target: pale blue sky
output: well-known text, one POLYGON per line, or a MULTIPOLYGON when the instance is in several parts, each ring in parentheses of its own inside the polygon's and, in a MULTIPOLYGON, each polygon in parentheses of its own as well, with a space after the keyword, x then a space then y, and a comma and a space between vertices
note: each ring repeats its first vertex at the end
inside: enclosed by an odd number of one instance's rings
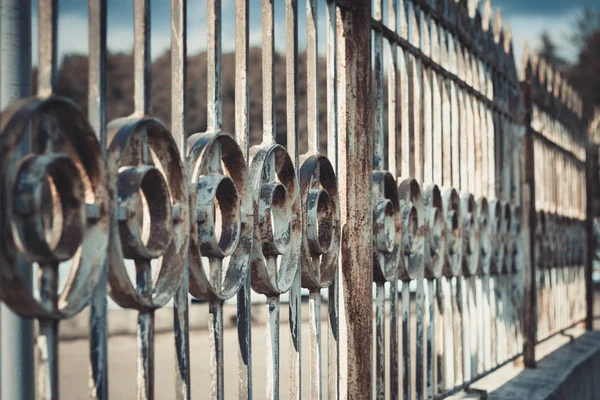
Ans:
MULTIPOLYGON (((575 59, 576 53, 569 42, 569 33, 584 5, 600 7, 600 0, 494 0, 491 6, 501 8, 504 21, 510 23, 513 35, 515 53, 519 62, 525 41, 529 41, 531 47, 536 48, 539 44, 539 34, 546 29, 558 45, 560 53, 568 59, 575 59)), ((59 51, 61 55, 74 52, 83 53, 87 52, 87 0, 59 0, 59 51)), ((133 40, 133 0, 108 0, 108 45, 110 51, 131 51, 133 40)), ((170 41, 169 30, 170 0, 152 0, 152 57, 160 55, 169 47, 170 41)), ((188 53, 194 54, 204 49, 206 44, 205 19, 206 0, 189 0, 188 5, 188 53)), ((231 51, 234 47, 234 0, 222 0, 223 8, 223 51, 231 51)), ((260 17, 260 0, 251 0, 250 23, 250 40, 253 45, 259 45, 261 37, 260 17)), ((283 50, 284 9, 282 0, 276 2, 276 29, 279 33, 276 46, 283 50)), ((300 48, 304 48, 303 12, 300 11, 300 48)), ((325 14, 322 0, 319 18, 323 27, 325 14)), ((299 0, 299 9, 304 10, 306 0, 299 0)), ((37 46, 37 34, 34 20, 34 46, 37 46)), ((37 11, 34 4, 34 18, 37 11)))

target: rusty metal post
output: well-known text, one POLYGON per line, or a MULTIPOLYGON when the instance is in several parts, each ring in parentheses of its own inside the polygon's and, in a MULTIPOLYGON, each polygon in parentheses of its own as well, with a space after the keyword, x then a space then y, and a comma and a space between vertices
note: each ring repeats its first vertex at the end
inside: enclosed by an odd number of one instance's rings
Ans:
POLYGON ((593 311, 594 299, 594 291, 592 279, 593 265, 596 254, 596 237, 594 229, 594 219, 597 213, 597 201, 595 195, 597 193, 599 160, 598 144, 590 138, 587 146, 586 163, 586 222, 585 220, 587 243, 587 249, 585 269, 586 305, 586 329, 591 330, 593 327, 594 309, 593 311))
POLYGON ((364 189, 372 186, 371 164, 372 156, 371 76, 370 72, 371 36, 371 0, 357 0, 339 5, 337 21, 338 53, 338 93, 339 109, 338 160, 339 197, 344 200, 341 204, 342 250, 341 255, 339 318, 340 367, 339 372, 341 398, 354 399, 370 399, 372 392, 371 374, 372 370, 372 316, 373 248, 372 238, 373 226, 371 209, 364 206, 371 203, 371 192, 364 189))
MULTIPOLYGON (((18 98, 30 96, 32 91, 31 82, 31 2, 19 0, 0 0, 0 110, 4 109, 9 103, 18 98)), ((0 394, 1 399, 33 399, 35 386, 34 379, 34 356, 33 321, 19 317, 3 303, 0 307, 1 319, 0 343, 2 384, 0 394)), ((32 270, 28 266, 26 271, 22 271, 23 277, 32 283, 32 270)))
POLYGON ((527 368, 536 368, 535 351, 537 339, 537 305, 536 282, 535 237, 536 228, 535 177, 534 140, 531 126, 532 106, 530 84, 526 80, 522 85, 522 91, 526 111, 525 124, 524 148, 521 154, 521 162, 524 173, 521 178, 521 204, 522 208, 521 219, 521 230, 520 235, 522 243, 523 279, 523 311, 522 318, 524 363, 527 368))

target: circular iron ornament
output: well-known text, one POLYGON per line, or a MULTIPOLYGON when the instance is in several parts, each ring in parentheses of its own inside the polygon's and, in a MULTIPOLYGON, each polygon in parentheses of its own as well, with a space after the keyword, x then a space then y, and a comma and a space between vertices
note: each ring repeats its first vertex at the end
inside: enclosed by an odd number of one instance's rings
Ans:
POLYGON ((562 216, 557 216, 557 254, 558 258, 559 266, 566 266, 567 262, 569 250, 568 251, 567 229, 567 225, 568 221, 566 217, 562 216))
POLYGON ((519 249, 520 223, 520 210, 518 207, 511 205, 510 208, 510 228, 508 232, 508 237, 509 237, 507 246, 506 261, 507 269, 513 272, 517 272, 518 267, 517 260, 519 249))
POLYGON ((442 202, 444 214, 444 219, 446 227, 446 251, 443 275, 447 277, 459 276, 462 267, 463 249, 463 243, 462 234, 460 198, 457 191, 452 188, 446 188, 442 195, 442 202))
POLYGON ((402 213, 402 241, 405 260, 405 270, 406 276, 400 276, 403 280, 420 278, 424 267, 425 243, 425 232, 426 228, 424 214, 424 206, 419 183, 414 178, 406 178, 399 183, 398 191, 402 213))
POLYGON ((575 220, 576 226, 576 235, 577 253, 576 257, 577 265, 584 265, 587 255, 587 246, 586 233, 585 228, 584 221, 577 219, 575 220))
POLYGON ((442 276, 445 259, 447 251, 446 248, 447 235, 446 234, 446 222, 444 216, 444 209, 442 197, 439 187, 433 183, 425 189, 424 198, 425 222, 428 228, 428 236, 426 239, 426 245, 424 265, 424 270, 425 278, 430 279, 438 278, 442 276))
POLYGON ((573 257, 574 253, 573 232, 573 228, 572 226, 573 222, 571 218, 565 217, 563 221, 563 227, 562 231, 563 235, 563 241, 564 265, 568 266, 572 265, 573 257))
POLYGON ((109 248, 109 292, 114 301, 122 307, 144 311, 162 307, 172 298, 182 279, 184 264, 189 241, 189 207, 183 167, 177 145, 168 129, 158 120, 150 117, 129 117, 117 119, 109 123, 107 131, 108 146, 107 151, 109 188, 113 202, 111 229, 112 233, 109 248), (126 269, 125 259, 134 260, 137 272, 152 269, 151 262, 157 262, 151 289, 146 296, 137 290, 126 269))
POLYGON ((466 276, 472 276, 477 274, 479 270, 480 255, 481 251, 480 239, 479 212, 476 204, 473 195, 469 193, 464 193, 461 197, 461 214, 463 222, 463 243, 464 247, 463 268, 463 274, 466 276))
POLYGON ((501 273, 506 273, 513 270, 514 264, 514 253, 515 241, 513 224, 515 223, 513 216, 515 211, 513 207, 508 203, 506 203, 504 209, 505 233, 505 238, 504 243, 505 247, 504 256, 504 267, 501 273))
POLYGON ((329 286, 333 281, 337 267, 341 239, 340 226, 340 208, 336 176, 333 167, 327 158, 319 154, 302 156, 300 172, 300 194, 302 201, 302 219, 303 223, 302 246, 302 265, 301 274, 303 287, 312 290, 318 290, 329 286))
POLYGON ((490 273, 492 258, 491 229, 492 230, 491 224, 489 203, 485 197, 482 197, 477 200, 477 210, 480 238, 480 256, 478 273, 486 275, 490 273))
POLYGON ((189 292, 197 298, 205 300, 217 299, 224 300, 229 299, 237 293, 247 276, 250 265, 252 248, 253 213, 254 209, 252 197, 248 187, 248 172, 243 153, 233 137, 223 131, 214 133, 196 133, 188 138, 188 150, 187 163, 190 174, 189 178, 191 214, 192 218, 189 254, 189 292))
POLYGON ((542 268, 546 267, 546 262, 548 254, 546 249, 547 245, 546 237, 547 233, 546 224, 546 215, 544 211, 539 211, 536 215, 537 221, 536 221, 535 244, 535 248, 534 248, 537 267, 542 268))
POLYGON ((0 225, 2 241, 0 248, 0 280, 2 300, 17 313, 27 318, 62 319, 71 317, 83 309, 96 287, 105 261, 108 244, 109 222, 109 198, 106 189, 106 173, 100 145, 82 110, 69 100, 56 96, 45 98, 25 98, 11 104, 1 115, 0 138, 0 225), (62 292, 56 293, 58 300, 56 307, 43 305, 35 297, 21 273, 24 264, 38 263, 41 273, 58 276, 60 262, 71 261, 69 278, 62 292))
POLYGON ((251 267, 252 288, 257 292, 269 296, 277 296, 288 291, 292 284, 297 272, 300 263, 302 239, 302 207, 300 201, 299 186, 291 157, 283 147, 276 144, 255 146, 251 148, 250 183, 259 202, 255 203, 255 223, 253 253, 251 267))
POLYGON ((505 247, 504 242, 506 230, 506 224, 504 218, 504 210, 503 203, 497 199, 492 199, 489 204, 488 220, 489 234, 491 256, 490 259, 490 274, 495 275, 502 272, 504 265, 505 247))
POLYGON ((407 276, 402 257, 402 218, 398 193, 396 182, 392 174, 386 171, 374 171, 373 176, 372 198, 373 202, 373 244, 374 278, 376 282, 392 281, 398 279, 400 270, 402 275, 407 276))

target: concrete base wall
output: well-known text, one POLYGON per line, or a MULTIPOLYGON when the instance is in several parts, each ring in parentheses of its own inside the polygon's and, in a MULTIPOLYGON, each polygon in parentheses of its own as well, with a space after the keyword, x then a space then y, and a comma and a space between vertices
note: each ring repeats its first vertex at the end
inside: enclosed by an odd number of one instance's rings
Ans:
POLYGON ((496 390, 488 394, 488 399, 503 400, 525 399, 530 400, 551 400, 564 399, 593 400, 600 399, 600 332, 588 332, 563 346, 539 361, 537 369, 525 369, 514 378, 496 390))

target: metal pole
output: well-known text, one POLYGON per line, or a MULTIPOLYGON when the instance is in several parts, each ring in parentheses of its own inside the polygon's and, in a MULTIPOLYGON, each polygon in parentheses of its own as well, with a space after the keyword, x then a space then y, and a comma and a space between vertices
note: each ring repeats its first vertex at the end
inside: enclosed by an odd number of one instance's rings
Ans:
MULTIPOLYGON (((31 2, 19 0, 0 0, 0 109, 4 109, 9 103, 18 98, 30 96, 32 92, 31 81, 31 2)), ((34 346, 33 321, 20 318, 2 303, 0 307, 1 334, 0 347, 1 360, 0 364, 2 380, 0 387, 0 399, 34 399, 34 346)), ((24 278, 32 283, 32 269, 28 263, 21 272, 24 278)))
POLYGON ((586 330, 592 330, 593 326, 594 311, 593 308, 594 298, 592 277, 593 267, 596 251, 596 238, 593 223, 596 212, 595 196, 596 192, 595 188, 598 181, 598 144, 590 138, 587 146, 586 165, 587 163, 586 184, 586 205, 587 209, 585 225, 586 223, 587 249, 585 271, 586 301, 586 330))
POLYGON ((340 204, 342 233, 342 245, 340 262, 339 305, 340 397, 352 399, 370 399, 372 395, 371 369, 373 328, 372 321, 373 243, 372 237, 373 225, 372 210, 365 205, 371 205, 371 191, 364 189, 372 187, 372 172, 370 167, 372 158, 371 76, 370 72, 371 36, 371 0, 358 0, 352 2, 346 1, 338 5, 337 29, 338 71, 338 167, 339 197, 345 201, 340 204))

